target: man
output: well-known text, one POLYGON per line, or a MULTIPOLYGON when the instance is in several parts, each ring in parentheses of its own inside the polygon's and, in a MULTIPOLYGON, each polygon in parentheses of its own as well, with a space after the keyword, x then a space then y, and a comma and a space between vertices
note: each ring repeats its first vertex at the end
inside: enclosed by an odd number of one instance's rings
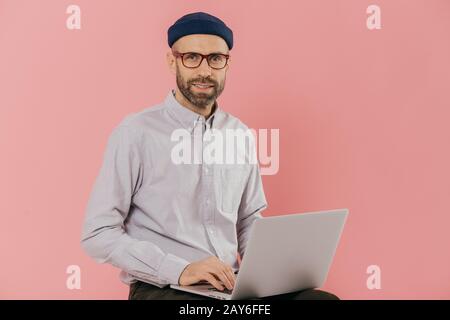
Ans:
MULTIPOLYGON (((230 65, 229 51, 233 46, 233 33, 220 19, 205 13, 199 12, 183 16, 169 28, 167 61, 171 72, 176 76, 177 89, 170 91, 163 103, 127 117, 115 128, 109 139, 102 166, 94 186, 88 205, 82 238, 82 245, 88 254, 101 263, 109 263, 120 268, 122 281, 130 285, 129 299, 206 299, 199 296, 171 289, 170 284, 192 285, 204 280, 219 290, 232 289, 235 282, 235 271, 239 269, 238 254, 243 258, 251 226, 267 206, 258 165, 247 161, 243 164, 203 161, 209 140, 207 134, 248 129, 242 122, 219 108, 217 101, 225 86, 226 74, 230 65), (175 137, 183 136, 188 147, 196 146, 191 156, 191 148, 184 149, 179 153, 175 137)), ((335 296, 316 290, 307 290, 284 298, 335 298, 335 296)), ((253 156, 255 146, 250 142, 253 156)))

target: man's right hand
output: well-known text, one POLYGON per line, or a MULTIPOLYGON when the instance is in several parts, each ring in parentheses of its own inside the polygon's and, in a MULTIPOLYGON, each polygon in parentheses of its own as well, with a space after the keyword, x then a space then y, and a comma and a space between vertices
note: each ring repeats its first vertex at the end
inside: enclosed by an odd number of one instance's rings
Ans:
POLYGON ((203 281, 207 281, 218 290, 223 291, 224 288, 222 284, 224 284, 228 290, 232 290, 235 284, 235 276, 231 267, 214 256, 189 264, 180 275, 179 282, 180 285, 191 285, 203 281))

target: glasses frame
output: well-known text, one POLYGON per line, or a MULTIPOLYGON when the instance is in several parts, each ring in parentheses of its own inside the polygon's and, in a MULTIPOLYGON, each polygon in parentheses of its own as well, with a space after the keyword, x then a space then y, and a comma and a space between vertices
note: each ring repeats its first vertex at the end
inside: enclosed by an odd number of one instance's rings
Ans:
POLYGON ((217 53, 213 53, 206 55, 200 54, 202 53, 192 52, 186 52, 182 53, 177 51, 172 51, 173 55, 178 58, 179 56, 181 59, 182 63, 184 67, 191 69, 195 69, 199 67, 202 63, 204 59, 206 59, 208 66, 212 68, 212 69, 219 70, 223 69, 227 66, 230 55, 228 54, 217 53), (185 65, 183 57, 188 54, 196 54, 201 56, 202 58, 199 63, 196 67, 190 67, 185 65), (221 68, 217 68, 210 65, 209 57, 215 55, 220 55, 225 57, 226 59, 225 65, 221 68))

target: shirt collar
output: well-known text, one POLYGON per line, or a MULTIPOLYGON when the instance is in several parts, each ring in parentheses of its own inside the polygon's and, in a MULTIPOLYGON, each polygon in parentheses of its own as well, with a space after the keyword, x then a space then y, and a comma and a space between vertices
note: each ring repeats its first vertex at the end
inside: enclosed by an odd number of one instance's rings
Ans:
POLYGON ((198 121, 206 122, 207 127, 212 128, 214 119, 220 111, 217 102, 214 103, 213 108, 213 112, 211 116, 206 120, 204 116, 197 113, 185 107, 178 102, 175 97, 175 90, 171 90, 168 94, 164 102, 164 103, 170 114, 176 118, 182 125, 186 129, 192 132, 194 128, 198 121))

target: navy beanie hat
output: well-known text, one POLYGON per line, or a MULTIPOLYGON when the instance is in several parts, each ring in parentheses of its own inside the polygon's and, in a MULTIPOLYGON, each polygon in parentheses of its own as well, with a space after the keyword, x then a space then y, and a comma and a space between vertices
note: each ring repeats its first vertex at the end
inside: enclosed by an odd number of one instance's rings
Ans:
POLYGON ((185 15, 176 21, 168 30, 168 41, 169 47, 172 47, 173 43, 183 36, 194 34, 205 34, 216 35, 224 39, 231 51, 233 44, 233 34, 231 29, 227 27, 223 21, 216 17, 203 12, 197 12, 185 15))

